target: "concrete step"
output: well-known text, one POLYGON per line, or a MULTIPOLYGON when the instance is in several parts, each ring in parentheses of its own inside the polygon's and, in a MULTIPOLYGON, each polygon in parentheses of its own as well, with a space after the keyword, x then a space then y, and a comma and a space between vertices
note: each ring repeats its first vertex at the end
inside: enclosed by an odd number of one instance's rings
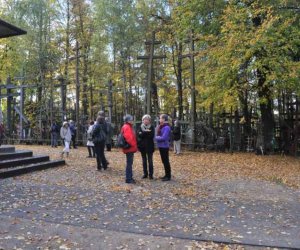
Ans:
POLYGON ((25 165, 42 162, 49 161, 49 156, 34 156, 30 157, 20 158, 6 160, 0 161, 0 169, 14 167, 25 165))
POLYGON ((42 162, 20 167, 17 167, 13 169, 10 169, 0 172, 0 179, 8 178, 25 174, 36 171, 45 170, 45 169, 52 168, 60 166, 65 165, 65 161, 63 160, 51 160, 53 161, 42 162))
POLYGON ((7 153, 11 153, 15 152, 15 148, 14 146, 6 145, 1 145, 0 148, 0 154, 7 153))
POLYGON ((0 154, 0 161, 11 159, 20 158, 28 157, 32 157, 33 153, 32 151, 26 150, 21 150, 17 151, 8 153, 4 153, 0 154))

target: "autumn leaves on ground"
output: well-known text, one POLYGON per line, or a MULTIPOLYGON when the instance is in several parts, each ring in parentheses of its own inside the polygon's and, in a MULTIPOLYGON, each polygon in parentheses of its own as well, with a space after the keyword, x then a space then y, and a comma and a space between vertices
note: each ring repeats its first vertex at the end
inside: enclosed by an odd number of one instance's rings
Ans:
MULTIPOLYGON (((72 149, 65 166, 32 173, 1 181, 0 204, 0 246, 13 247, 23 246, 40 247, 44 249, 226 249, 253 249, 248 246, 297 247, 300 243, 299 236, 300 196, 300 159, 286 156, 260 156, 245 153, 185 152, 178 156, 170 152, 170 160, 172 168, 172 182, 161 182, 158 177, 165 175, 158 151, 154 155, 154 180, 142 179, 142 165, 140 153, 136 153, 134 160, 134 177, 138 183, 134 185, 125 183, 125 156, 117 149, 105 153, 110 164, 106 171, 96 171, 96 158, 87 158, 88 152, 84 146, 77 149, 72 149)), ((33 150, 35 155, 50 155, 51 159, 59 159, 62 147, 54 148, 48 146, 16 145, 17 150, 33 150)))
MULTIPOLYGON (((190 184, 193 185, 195 181, 201 181, 201 179, 211 179, 209 180, 241 178, 264 180, 296 188, 300 188, 300 159, 292 157, 276 155, 264 156, 258 156, 252 153, 236 153, 232 154, 226 153, 204 152, 191 152, 187 151, 179 156, 173 155, 171 150, 170 155, 170 159, 172 170, 172 175, 175 180, 182 184, 181 188, 181 192, 189 196, 190 184)), ((85 187, 92 185, 105 180, 109 179, 108 185, 115 189, 120 185, 124 183, 125 155, 119 150, 114 148, 112 152, 105 152, 110 164, 110 171, 104 172, 96 172, 96 160, 93 158, 86 158, 88 154, 85 147, 71 150, 70 157, 66 158, 67 165, 58 169, 50 170, 46 176, 43 172, 27 178, 39 180, 46 182, 56 182, 63 185, 81 185, 85 187), (66 173, 61 175, 61 179, 54 179, 48 178, 51 173, 57 171, 66 173), (93 177, 88 179, 88 175, 93 177)), ((21 145, 16 148, 31 150, 36 154, 49 154, 52 159, 58 159, 61 148, 53 148, 46 146, 27 146, 21 145)), ((139 184, 150 184, 150 182, 139 180, 142 176, 142 165, 140 153, 136 153, 134 160, 134 178, 139 181, 139 184)), ((156 179, 164 174, 163 167, 157 150, 154 155, 154 175, 156 179)), ((130 189, 131 185, 124 185, 130 189)), ((170 188, 173 188, 171 183, 170 188)))

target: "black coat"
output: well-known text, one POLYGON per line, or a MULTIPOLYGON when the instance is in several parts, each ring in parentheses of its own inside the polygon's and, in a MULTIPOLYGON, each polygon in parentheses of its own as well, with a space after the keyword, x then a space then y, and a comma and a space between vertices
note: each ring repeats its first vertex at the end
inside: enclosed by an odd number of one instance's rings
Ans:
POLYGON ((93 128, 92 133, 92 139, 95 146, 100 145, 105 145, 107 133, 107 128, 106 123, 99 123, 101 124, 96 123, 93 128))
POLYGON ((180 140, 181 138, 181 131, 180 126, 174 126, 172 133, 173 133, 173 140, 176 141, 180 140))
POLYGON ((154 153, 154 141, 155 129, 153 125, 152 124, 149 130, 151 131, 142 131, 141 127, 140 126, 137 132, 137 136, 138 148, 140 152, 154 153))

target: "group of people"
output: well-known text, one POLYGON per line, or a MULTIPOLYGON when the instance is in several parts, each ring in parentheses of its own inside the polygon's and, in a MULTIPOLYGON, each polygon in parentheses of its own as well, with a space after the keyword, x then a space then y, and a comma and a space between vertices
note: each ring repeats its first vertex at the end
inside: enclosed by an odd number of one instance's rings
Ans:
POLYGON ((62 127, 59 127, 57 123, 54 121, 50 128, 51 140, 51 147, 57 147, 58 145, 59 134, 61 138, 62 138, 66 137, 66 141, 68 142, 69 142, 69 148, 71 148, 71 141, 73 144, 73 148, 77 149, 76 142, 76 137, 77 129, 74 121, 70 120, 68 123, 67 121, 63 122, 63 123, 62 127), (70 132, 70 140, 68 141, 69 138, 68 132, 69 134, 70 132))
POLYGON ((126 156, 126 174, 125 183, 135 183, 133 176, 132 165, 133 167, 134 154, 139 150, 141 154, 142 158, 143 166, 143 178, 153 179, 154 170, 153 165, 154 141, 156 141, 164 168, 166 174, 160 179, 163 181, 171 181, 171 167, 169 159, 169 150, 170 144, 171 128, 169 124, 169 117, 165 114, 161 114, 159 122, 160 122, 159 126, 155 129, 151 123, 151 119, 150 115, 144 115, 142 119, 142 123, 138 129, 136 134, 133 127, 133 117, 130 115, 126 115, 124 118, 124 124, 121 129, 121 133, 126 141, 130 146, 127 148, 122 148, 123 152, 126 156))
MULTIPOLYGON (((136 182, 133 177, 133 167, 134 155, 138 150, 141 154, 143 167, 143 179, 148 178, 152 180, 154 176, 153 158, 153 154, 155 150, 155 141, 159 151, 164 168, 165 173, 161 180, 164 181, 171 181, 171 167, 169 157, 169 152, 171 137, 171 135, 174 142, 174 154, 180 154, 180 137, 181 133, 179 124, 176 120, 174 126, 172 129, 169 123, 169 116, 165 114, 160 115, 159 124, 156 128, 152 125, 151 116, 147 114, 142 117, 142 122, 135 132, 133 125, 134 121, 133 116, 129 115, 124 115, 124 123, 120 131, 128 146, 121 149, 126 156, 126 161, 125 182, 133 184, 136 182)), ((113 129, 112 126, 106 118, 104 111, 99 111, 96 121, 91 121, 87 130, 87 141, 88 157, 95 157, 97 164, 97 170, 107 170, 109 163, 106 158, 104 151, 106 146, 109 152, 111 149, 113 129)), ((72 124, 65 121, 60 130, 60 136, 63 140, 64 144, 64 148, 61 154, 62 158, 65 153, 68 157, 70 150, 70 144, 73 138, 72 131, 72 124)), ((58 146, 55 143, 53 147, 58 146)))

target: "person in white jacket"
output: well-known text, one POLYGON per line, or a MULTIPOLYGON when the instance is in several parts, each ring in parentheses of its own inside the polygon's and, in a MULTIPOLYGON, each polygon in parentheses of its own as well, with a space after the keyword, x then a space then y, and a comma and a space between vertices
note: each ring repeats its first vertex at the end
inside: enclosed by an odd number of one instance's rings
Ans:
POLYGON ((94 144, 92 140, 92 133, 94 126, 94 121, 91 121, 89 127, 87 131, 87 146, 89 155, 88 158, 96 157, 95 155, 95 151, 94 144))
POLYGON ((72 136, 71 135, 71 130, 70 130, 68 122, 64 121, 66 122, 63 122, 63 125, 60 130, 60 135, 63 140, 64 144, 64 148, 62 152, 61 151, 61 156, 62 158, 65 152, 67 157, 69 156, 70 148, 70 144, 72 136))

